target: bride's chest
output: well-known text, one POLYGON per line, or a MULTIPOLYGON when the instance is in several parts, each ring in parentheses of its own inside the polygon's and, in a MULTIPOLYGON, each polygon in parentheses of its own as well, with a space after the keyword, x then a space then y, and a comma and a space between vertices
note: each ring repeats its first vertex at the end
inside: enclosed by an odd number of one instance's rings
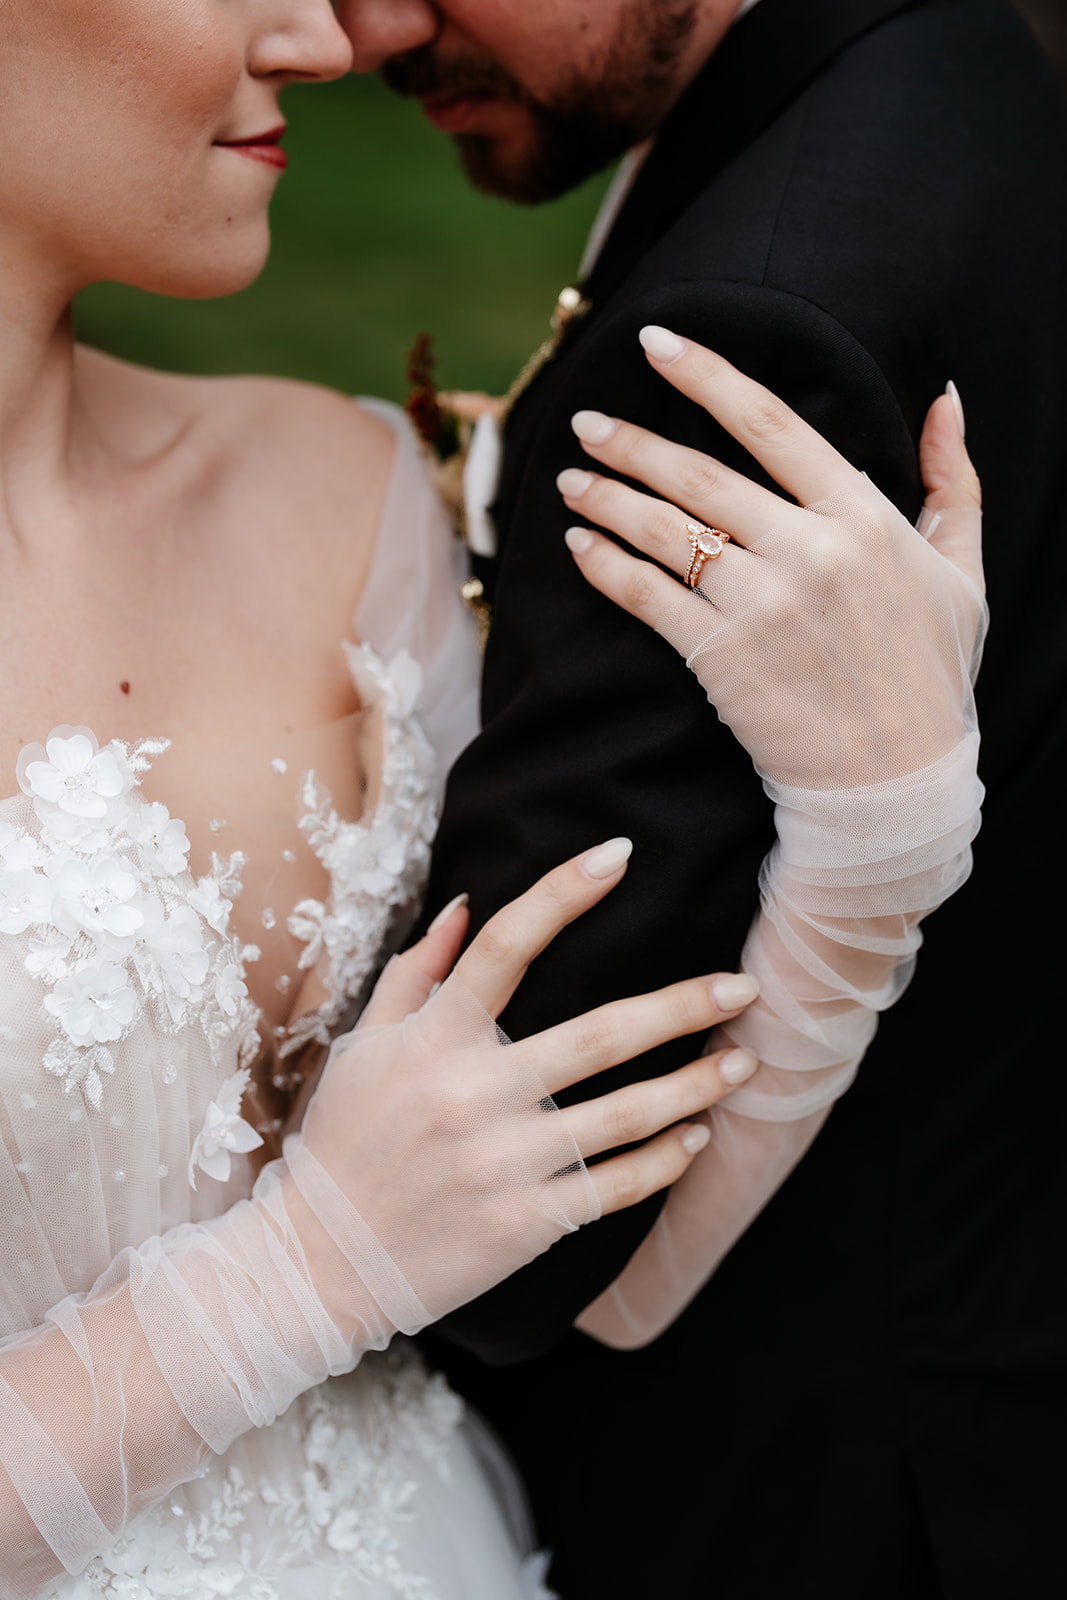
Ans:
MULTIPOLYGON (((157 698, 156 722, 130 695, 111 707, 88 685, 57 686, 32 709, 46 718, 17 743, 43 742, 51 728, 90 727, 102 748, 114 737, 133 749, 146 737, 167 747, 150 753, 151 769, 139 779, 138 799, 166 815, 170 830, 181 830, 186 866, 194 879, 215 877, 233 902, 228 926, 246 953, 246 982, 266 1033, 282 1043, 301 1015, 320 1010, 353 981, 351 954, 358 943, 363 956, 407 893, 412 855, 421 856, 432 824, 429 771, 432 761, 413 714, 417 687, 406 682, 414 663, 390 673, 368 649, 333 643, 347 687, 294 707, 292 695, 278 708, 267 681, 253 698, 231 684, 233 699, 215 716, 193 684, 157 698), (308 721, 317 709, 343 709, 343 714, 308 721)), ((8 748, 11 770, 0 793, 16 793, 17 750, 8 748)))

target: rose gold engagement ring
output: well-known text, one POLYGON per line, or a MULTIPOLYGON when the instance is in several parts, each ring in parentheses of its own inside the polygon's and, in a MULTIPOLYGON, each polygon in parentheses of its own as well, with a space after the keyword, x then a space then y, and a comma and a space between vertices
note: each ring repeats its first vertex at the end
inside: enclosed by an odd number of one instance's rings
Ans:
POLYGON ((695 521, 687 521, 686 526, 692 551, 685 577, 686 584, 693 589, 697 588, 701 571, 706 561, 717 559, 730 539, 730 535, 695 521))

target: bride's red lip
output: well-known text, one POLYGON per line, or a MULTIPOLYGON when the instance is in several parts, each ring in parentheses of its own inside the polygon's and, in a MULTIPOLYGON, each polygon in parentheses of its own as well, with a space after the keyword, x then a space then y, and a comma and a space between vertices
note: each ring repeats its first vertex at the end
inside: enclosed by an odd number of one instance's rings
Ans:
POLYGON ((287 154, 280 148, 280 142, 286 131, 286 125, 282 124, 266 132, 238 139, 214 141, 219 147, 231 149, 239 154, 284 171, 288 164, 287 154))

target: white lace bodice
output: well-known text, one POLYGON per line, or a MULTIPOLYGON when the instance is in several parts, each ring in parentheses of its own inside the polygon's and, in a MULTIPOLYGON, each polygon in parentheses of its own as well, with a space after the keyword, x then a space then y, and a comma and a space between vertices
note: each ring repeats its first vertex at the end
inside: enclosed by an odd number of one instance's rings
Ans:
MULTIPOLYGON (((0 1361, 71 1294, 89 1289, 119 1252, 186 1224, 219 1217, 252 1189, 248 1153, 261 1141, 243 1115, 242 1094, 262 1041, 246 978, 259 951, 233 933, 231 913, 244 865, 240 852, 214 856, 208 873, 191 874, 186 826, 152 795, 150 764, 166 750, 166 740, 101 745, 89 729, 62 726, 19 759, 20 795, 0 803, 0 1293, 0 1361)), ((242 1437, 193 1481, 165 1495, 82 1573, 49 1591, 64 1597, 234 1594, 270 1600, 282 1594, 435 1597, 433 1515, 420 1524, 419 1508, 455 1456, 461 1405, 402 1347, 302 1396, 283 1419, 242 1437)), ((315 969, 327 998, 280 1032, 279 1056, 329 1034, 371 976, 399 912, 416 902, 426 877, 443 767, 474 732, 477 648, 456 594, 452 537, 419 469, 411 436, 399 427, 398 454, 370 580, 355 625, 364 640, 342 644, 363 706, 377 715, 381 770, 374 804, 356 821, 341 818, 315 772, 290 774, 299 794, 298 827, 326 871, 327 893, 299 901, 286 915, 302 969, 315 969)), ((9 1432, 0 1459, 11 1470, 19 1440, 9 1432)), ((470 1483, 483 1482, 469 1459, 470 1483)))

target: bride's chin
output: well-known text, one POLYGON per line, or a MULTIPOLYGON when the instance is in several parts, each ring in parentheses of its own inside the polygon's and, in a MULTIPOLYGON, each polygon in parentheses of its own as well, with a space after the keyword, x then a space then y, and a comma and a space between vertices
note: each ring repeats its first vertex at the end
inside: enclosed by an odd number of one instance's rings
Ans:
POLYGON ((259 277, 267 262, 270 250, 270 231, 265 225, 255 236, 238 240, 228 235, 216 244, 201 241, 199 249, 191 252, 176 252, 167 260, 149 264, 129 264, 126 271, 109 272, 106 276, 129 286, 173 298, 194 300, 226 297, 247 288, 259 277))

